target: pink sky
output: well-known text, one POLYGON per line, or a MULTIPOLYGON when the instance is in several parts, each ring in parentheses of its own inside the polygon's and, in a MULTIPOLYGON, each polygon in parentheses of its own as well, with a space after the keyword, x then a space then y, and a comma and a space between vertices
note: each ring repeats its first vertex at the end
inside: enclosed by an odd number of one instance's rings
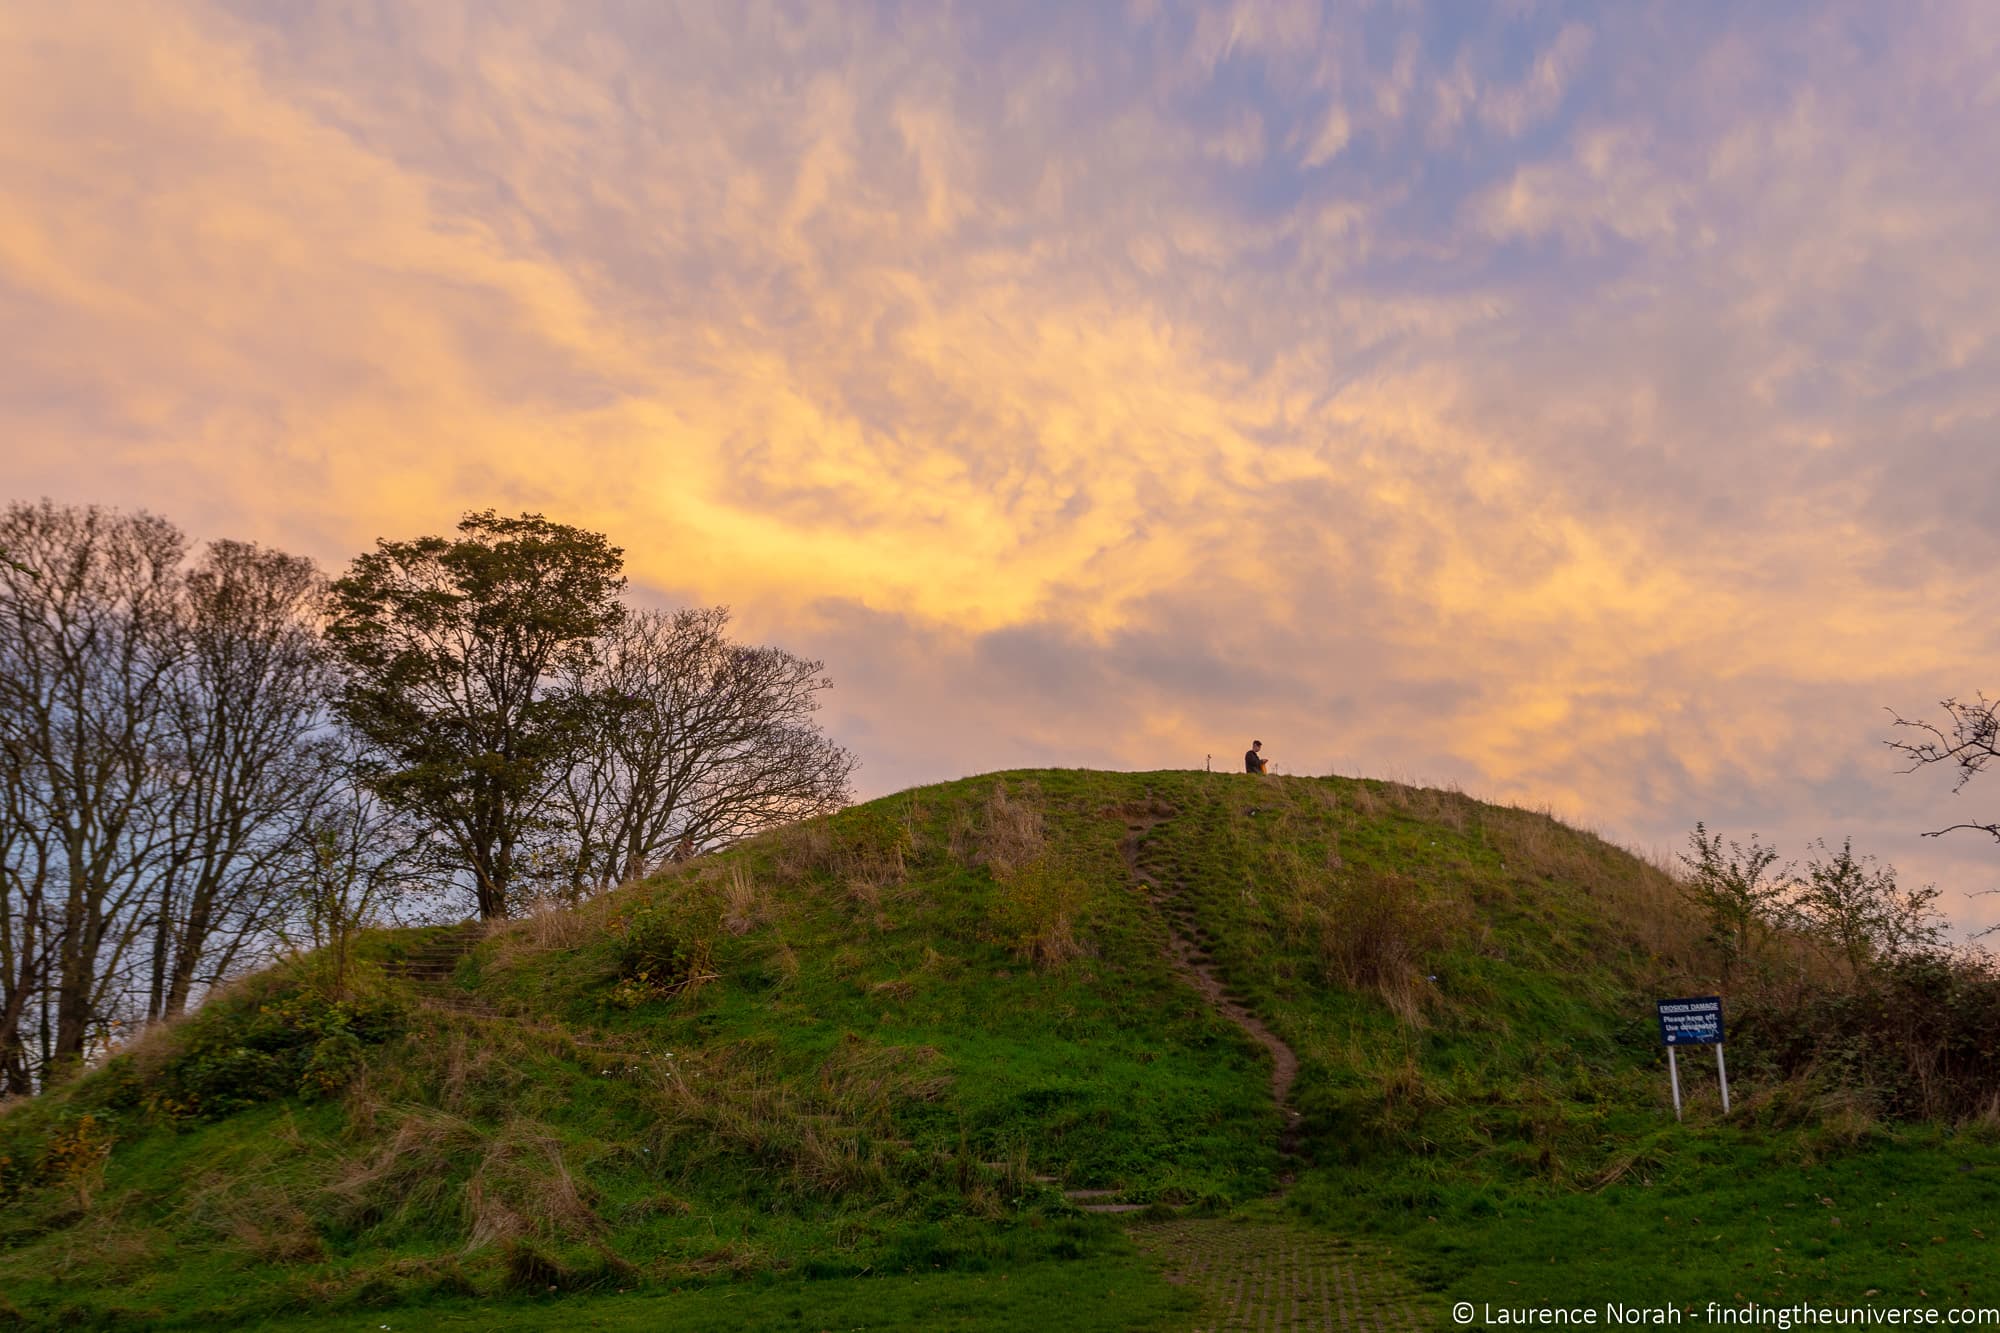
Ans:
POLYGON ((375 538, 446 530, 464 508, 534 509, 614 535, 646 600, 731 604, 745 633, 825 659, 838 684, 826 723, 863 757, 866 793, 1010 765, 1196 766, 1262 737, 1280 769, 1459 783, 1478 796, 1543 805, 1640 849, 1676 847, 1697 818, 1734 837, 1841 838, 1948 887, 1961 924, 2000 922, 2000 847, 1914 836, 1953 819, 2000 815, 2000 776, 1953 799, 1943 775, 1895 776, 1886 714, 2000 684, 1994 618, 1980 595, 2000 544, 2000 10, 1987 3, 1643 4, 455 5, 17 4, 0 12, 0 492, 157 509, 201 537, 252 537, 339 564, 375 538))

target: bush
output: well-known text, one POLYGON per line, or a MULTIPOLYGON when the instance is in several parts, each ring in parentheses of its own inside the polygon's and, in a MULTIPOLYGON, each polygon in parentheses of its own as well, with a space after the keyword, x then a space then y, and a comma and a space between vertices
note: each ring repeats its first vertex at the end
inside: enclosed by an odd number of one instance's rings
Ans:
POLYGON ((718 906, 695 882, 676 882, 672 890, 633 910, 623 919, 618 978, 609 999, 614 1006, 627 1009, 689 990, 713 978, 713 942, 720 913, 718 906))
POLYGON ((346 1088, 360 1071, 364 1059, 362 1042, 350 1031, 343 1030, 330 1033, 315 1043, 299 1080, 298 1091, 308 1099, 333 1097, 346 1088))
POLYGON ((104 1095, 112 1105, 139 1106, 152 1112, 178 1118, 215 1118, 255 1105, 292 1096, 323 1097, 339 1093, 361 1069, 365 1045, 380 1043, 403 1030, 404 1012, 392 1002, 364 997, 334 1002, 308 989, 253 996, 220 997, 195 1015, 179 1032, 172 1052, 152 1080, 141 1079, 133 1056, 118 1057, 103 1071, 104 1095))
POLYGON ((1085 889, 1083 882, 1065 863, 1045 851, 1026 861, 1010 864, 994 863, 993 872, 1001 887, 999 918, 1011 937, 1011 947, 1019 957, 1039 969, 1058 969, 1087 951, 1077 935, 1077 923, 1084 907, 1085 889))
POLYGON ((1816 990, 1780 1003, 1750 999, 1737 1029, 1744 1057, 1757 1075, 1818 1083, 1827 1091, 1861 1096, 1882 1116, 1903 1120, 1972 1118, 1983 1114, 2000 1099, 2000 975, 1985 958, 1960 956, 1933 949, 1908 953, 1878 962, 1868 986, 1816 990))
POLYGON ((1415 1022, 1433 993, 1426 976, 1427 959, 1445 946, 1452 917, 1447 905, 1426 892, 1416 880, 1391 872, 1351 875, 1334 886, 1317 917, 1318 950, 1328 981, 1352 990, 1372 990, 1405 1022, 1415 1022))

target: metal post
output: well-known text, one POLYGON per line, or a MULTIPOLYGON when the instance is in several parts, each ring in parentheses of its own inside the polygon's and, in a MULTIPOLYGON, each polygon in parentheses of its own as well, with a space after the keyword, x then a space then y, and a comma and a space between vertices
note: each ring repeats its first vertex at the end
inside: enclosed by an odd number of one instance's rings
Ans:
POLYGON ((1718 1042, 1715 1047, 1721 1088, 1722 1108, 1725 1115, 1729 1113, 1730 1105, 1729 1088, 1722 1044, 1718 1042))
POLYGON ((1669 1044, 1668 1049, 1674 1107, 1677 1121, 1682 1118, 1682 1101, 1678 1075, 1676 1048, 1669 1044))

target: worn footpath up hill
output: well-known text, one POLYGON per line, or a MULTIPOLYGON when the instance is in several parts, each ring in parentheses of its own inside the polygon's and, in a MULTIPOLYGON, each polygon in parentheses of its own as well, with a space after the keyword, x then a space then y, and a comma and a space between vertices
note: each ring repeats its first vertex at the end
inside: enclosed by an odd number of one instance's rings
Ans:
POLYGON ((904 793, 699 859, 581 906, 502 925, 372 933, 347 985, 310 957, 254 977, 70 1086, 0 1113, 0 1322, 73 1326, 241 1323, 330 1328, 476 1320, 476 1326, 957 1327, 1189 1328, 1284 1317, 1288 1327, 1432 1327, 1451 1298, 1549 1300, 1559 1295, 1645 1300, 1909 1288, 1912 1300, 1976 1294, 1967 1275, 1992 1271, 1993 1137, 1979 1125, 1896 1131, 1759 1082, 1750 1048, 1729 1122, 1697 1076, 1687 1125, 1674 1124, 1650 1016, 1653 997, 1711 981, 1702 943, 1661 870, 1545 816, 1436 792, 1356 780, 1050 771, 993 775, 904 793))

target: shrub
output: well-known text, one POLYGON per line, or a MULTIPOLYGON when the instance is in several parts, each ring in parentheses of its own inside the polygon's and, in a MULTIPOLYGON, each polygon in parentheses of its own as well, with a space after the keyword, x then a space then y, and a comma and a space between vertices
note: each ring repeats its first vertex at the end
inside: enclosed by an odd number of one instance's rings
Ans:
POLYGON ((1877 962, 1867 987, 1816 989, 1797 997, 1750 998, 1737 1028, 1743 1057, 1755 1073, 1774 1079, 1798 1080, 1864 1100, 1880 1114, 1898 1120, 1977 1118, 2000 1098, 2000 976, 1988 959, 1931 949, 1904 953, 1877 962))
POLYGON ((406 1015, 394 1002, 367 996, 334 1001, 313 990, 299 989, 260 996, 242 995, 219 997, 177 1031, 171 1052, 151 1081, 141 1079, 130 1056, 111 1062, 106 1090, 114 1105, 138 1106, 166 1116, 213 1118, 262 1103, 296 1095, 329 1097, 345 1087, 362 1066, 364 1046, 381 1042, 402 1031, 406 1015))
POLYGON ((1410 877, 1385 872, 1345 878, 1332 888, 1318 918, 1318 951, 1329 980, 1353 990, 1372 990, 1405 1021, 1414 1023, 1432 992, 1426 977, 1426 959, 1446 943, 1449 917, 1445 906, 1432 898, 1410 877))
POLYGON ((619 957, 619 975, 609 998, 613 1006, 630 1009, 651 1001, 685 993, 713 978, 713 943, 721 912, 704 886, 688 880, 675 881, 669 891, 636 908, 623 918, 619 957))
POLYGON ((298 1091, 308 1099, 333 1097, 346 1088, 360 1071, 364 1058, 362 1042, 351 1032, 343 1030, 330 1033, 313 1045, 298 1084, 298 1091))
POLYGON ((1721 950, 1726 975, 1736 962, 1755 956, 1783 914, 1785 900, 1791 891, 1789 866, 1770 873, 1779 856, 1776 850, 1763 846, 1754 835, 1747 849, 1734 841, 1725 846, 1720 834, 1710 835, 1700 821, 1689 838, 1694 850, 1680 858, 1688 874, 1681 891, 1707 922, 1712 942, 1721 950))
POLYGON ((994 865, 994 873, 1001 886, 1000 920, 1012 937, 1011 947, 1022 959, 1039 968, 1058 968, 1086 952, 1076 933, 1077 919, 1083 907, 1085 892, 1081 879, 1058 859, 1044 852, 1022 863, 994 865))

